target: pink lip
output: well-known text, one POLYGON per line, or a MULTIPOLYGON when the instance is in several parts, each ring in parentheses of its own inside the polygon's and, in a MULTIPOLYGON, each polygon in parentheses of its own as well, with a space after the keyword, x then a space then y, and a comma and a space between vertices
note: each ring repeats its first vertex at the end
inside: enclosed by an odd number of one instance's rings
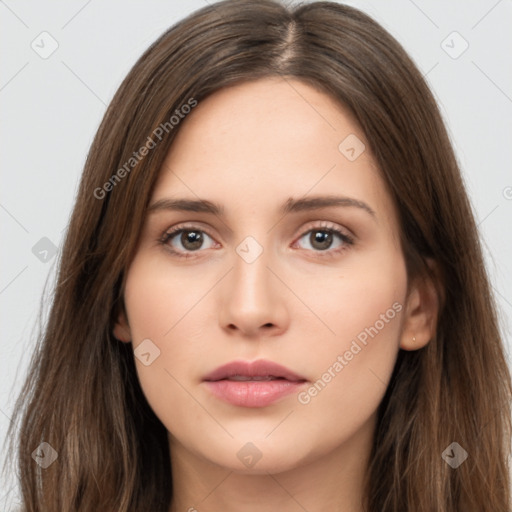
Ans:
POLYGON ((204 382, 214 395, 234 405, 246 407, 264 407, 289 394, 297 391, 306 382, 305 378, 280 365, 267 360, 258 360, 253 362, 235 361, 219 367, 204 378, 204 382), (276 380, 251 380, 241 381, 228 379, 234 376, 264 378, 274 377, 276 380))

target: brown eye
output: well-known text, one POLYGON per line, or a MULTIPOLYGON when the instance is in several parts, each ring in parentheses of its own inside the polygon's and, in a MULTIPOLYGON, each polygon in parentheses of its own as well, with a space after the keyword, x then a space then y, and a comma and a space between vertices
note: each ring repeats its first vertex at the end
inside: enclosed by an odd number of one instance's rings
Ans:
POLYGON ((164 234, 160 241, 161 244, 167 245, 172 252, 178 255, 188 256, 187 253, 196 252, 200 252, 201 249, 207 249, 213 247, 214 243, 213 239, 206 233, 202 230, 193 228, 176 228, 164 234))
POLYGON ((312 247, 319 250, 324 250, 329 249, 333 241, 333 234, 324 230, 320 231, 319 230, 315 230, 310 232, 310 238, 309 240, 312 247))
POLYGON ((199 249, 203 243, 203 237, 201 231, 190 231, 182 231, 180 238, 180 242, 185 249, 193 251, 199 249))
POLYGON ((306 243, 304 248, 316 252, 327 252, 331 253, 340 251, 353 244, 353 240, 347 235, 336 229, 319 227, 319 228, 309 230, 301 236, 299 240, 305 240, 306 243))

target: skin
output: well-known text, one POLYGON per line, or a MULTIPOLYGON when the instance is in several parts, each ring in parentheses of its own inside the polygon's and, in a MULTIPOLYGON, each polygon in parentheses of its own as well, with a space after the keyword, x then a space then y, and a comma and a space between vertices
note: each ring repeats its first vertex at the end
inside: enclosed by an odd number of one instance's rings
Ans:
POLYGON ((125 311, 119 317, 113 334, 136 347, 147 338, 161 351, 148 367, 135 358, 138 377, 147 400, 169 432, 174 495, 171 511, 322 511, 360 512, 364 477, 376 424, 376 410, 384 395, 399 349, 416 350, 426 345, 433 335, 438 302, 431 282, 424 280, 408 281, 399 236, 397 212, 371 154, 363 132, 349 111, 329 96, 295 79, 268 78, 223 89, 201 102, 183 122, 159 176, 150 204, 168 198, 202 199, 222 204, 225 215, 158 209, 148 214, 134 259, 128 271, 124 295, 125 311), (300 403, 295 392, 264 408, 240 408, 214 397, 202 382, 204 375, 235 358, 250 361, 263 358, 272 360, 307 378, 310 387, 331 367, 331 381, 307 403, 300 403), (280 215, 279 208, 289 199, 336 194, 365 202, 376 215, 356 206, 335 206, 280 215), (401 308, 346 365, 333 374, 333 363, 350 348, 353 340, 366 328, 374 325, 395 303, 401 308), (204 229, 203 244, 197 249, 179 234, 165 244, 158 242, 171 226, 204 229), (324 223, 354 237, 350 246, 333 234, 332 245, 323 249, 308 232, 314 228, 325 236, 324 223), (350 134, 355 134, 367 149, 352 162, 337 147, 350 134), (250 264, 235 249, 250 235, 264 251, 250 264), (262 456, 252 467, 245 466, 236 454, 250 441, 262 456), (174 255, 168 248, 190 255, 185 259, 174 255))

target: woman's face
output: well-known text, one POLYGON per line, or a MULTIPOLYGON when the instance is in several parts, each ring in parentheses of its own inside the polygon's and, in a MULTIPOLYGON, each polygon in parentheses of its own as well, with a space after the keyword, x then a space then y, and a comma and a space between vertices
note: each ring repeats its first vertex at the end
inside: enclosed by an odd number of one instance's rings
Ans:
POLYGON ((169 432, 171 454, 184 454, 240 472, 277 472, 307 464, 331 453, 366 453, 375 426, 376 410, 386 390, 404 334, 407 276, 400 245, 396 211, 370 153, 367 141, 353 117, 326 95, 301 82, 272 77, 221 90, 200 103, 184 121, 158 178, 135 258, 128 271, 124 297, 126 317, 122 314, 114 332, 119 339, 133 342, 138 378, 149 404, 169 432), (267 365, 249 367, 248 363, 261 360, 276 363, 290 372, 267 365), (228 371, 212 372, 230 362, 242 363, 228 371))

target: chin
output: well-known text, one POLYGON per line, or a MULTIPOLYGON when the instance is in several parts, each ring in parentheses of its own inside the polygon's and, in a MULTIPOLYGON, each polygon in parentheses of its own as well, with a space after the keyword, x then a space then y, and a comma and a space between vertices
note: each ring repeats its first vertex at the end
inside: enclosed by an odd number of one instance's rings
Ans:
POLYGON ((295 443, 285 444, 281 442, 277 445, 262 441, 253 442, 247 441, 240 443, 235 441, 233 448, 227 446, 221 453, 211 454, 213 453, 204 454, 212 463, 225 468, 238 474, 243 474, 262 475, 270 473, 275 474, 291 470, 307 463, 304 457, 294 451, 295 443))

